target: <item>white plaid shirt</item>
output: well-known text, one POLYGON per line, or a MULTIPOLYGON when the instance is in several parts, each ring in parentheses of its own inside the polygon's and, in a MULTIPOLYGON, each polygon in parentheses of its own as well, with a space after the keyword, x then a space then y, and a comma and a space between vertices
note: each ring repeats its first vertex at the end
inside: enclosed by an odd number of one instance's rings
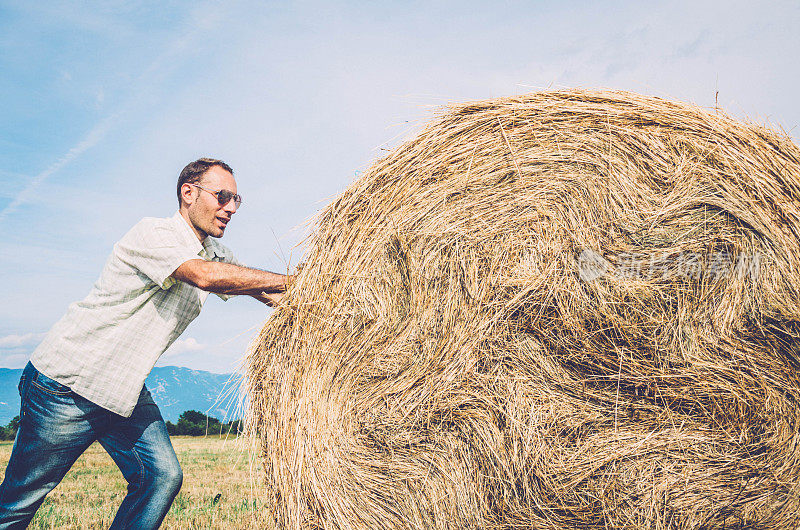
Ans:
POLYGON ((70 305, 64 317, 55 324, 32 355, 31 362, 43 374, 69 387, 77 394, 121 416, 130 417, 147 376, 158 359, 199 313, 208 293, 171 277, 175 269, 186 261, 200 258, 239 264, 229 250, 210 236, 201 244, 192 229, 180 214, 176 213, 172 218, 145 218, 134 226, 114 247, 99 278, 86 298, 70 305))

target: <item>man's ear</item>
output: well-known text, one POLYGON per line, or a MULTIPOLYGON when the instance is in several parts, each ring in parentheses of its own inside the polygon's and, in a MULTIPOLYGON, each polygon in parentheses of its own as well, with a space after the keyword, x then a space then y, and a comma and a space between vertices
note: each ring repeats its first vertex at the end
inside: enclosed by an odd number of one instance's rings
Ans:
POLYGON ((194 197, 192 192, 193 188, 190 184, 184 183, 181 187, 181 195, 182 203, 184 203, 188 206, 194 202, 194 197))

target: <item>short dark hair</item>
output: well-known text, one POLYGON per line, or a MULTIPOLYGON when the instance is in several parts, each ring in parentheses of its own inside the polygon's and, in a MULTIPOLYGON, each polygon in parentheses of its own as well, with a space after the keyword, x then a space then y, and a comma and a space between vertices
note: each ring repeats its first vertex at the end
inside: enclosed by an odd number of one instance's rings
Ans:
POLYGON ((198 183, 206 172, 213 167, 217 166, 233 174, 232 168, 227 164, 221 160, 210 158, 201 158, 186 165, 181 172, 177 184, 177 195, 180 207, 181 203, 181 189, 183 184, 188 183, 198 183))

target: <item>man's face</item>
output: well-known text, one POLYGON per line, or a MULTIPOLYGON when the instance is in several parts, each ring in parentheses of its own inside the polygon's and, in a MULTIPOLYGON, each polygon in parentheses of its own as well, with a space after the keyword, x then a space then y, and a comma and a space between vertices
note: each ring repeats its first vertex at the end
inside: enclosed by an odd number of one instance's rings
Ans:
MULTIPOLYGON (((236 206, 233 200, 221 206, 216 196, 195 186, 192 186, 194 201, 187 207, 189 219, 202 240, 206 235, 218 238, 222 236, 226 227, 232 216, 236 211, 236 206)), ((211 191, 218 191, 224 189, 238 193, 235 180, 231 173, 218 166, 214 166, 206 171, 201 179, 197 184, 211 191)))

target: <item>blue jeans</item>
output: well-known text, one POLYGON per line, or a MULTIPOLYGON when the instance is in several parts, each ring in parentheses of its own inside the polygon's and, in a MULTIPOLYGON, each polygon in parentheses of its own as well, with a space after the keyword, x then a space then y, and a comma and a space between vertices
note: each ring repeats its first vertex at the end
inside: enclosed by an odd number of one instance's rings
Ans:
POLYGON ((131 418, 119 416, 77 395, 68 388, 38 372, 29 362, 20 379, 21 410, 19 427, 0 492, 0 529, 25 528, 49 492, 56 487, 79 456, 96 440, 100 443, 116 463, 128 483, 127 493, 112 523, 111 529, 131 528, 147 529, 159 527, 182 483, 182 472, 168 435, 164 421, 148 390, 143 388, 131 418))

